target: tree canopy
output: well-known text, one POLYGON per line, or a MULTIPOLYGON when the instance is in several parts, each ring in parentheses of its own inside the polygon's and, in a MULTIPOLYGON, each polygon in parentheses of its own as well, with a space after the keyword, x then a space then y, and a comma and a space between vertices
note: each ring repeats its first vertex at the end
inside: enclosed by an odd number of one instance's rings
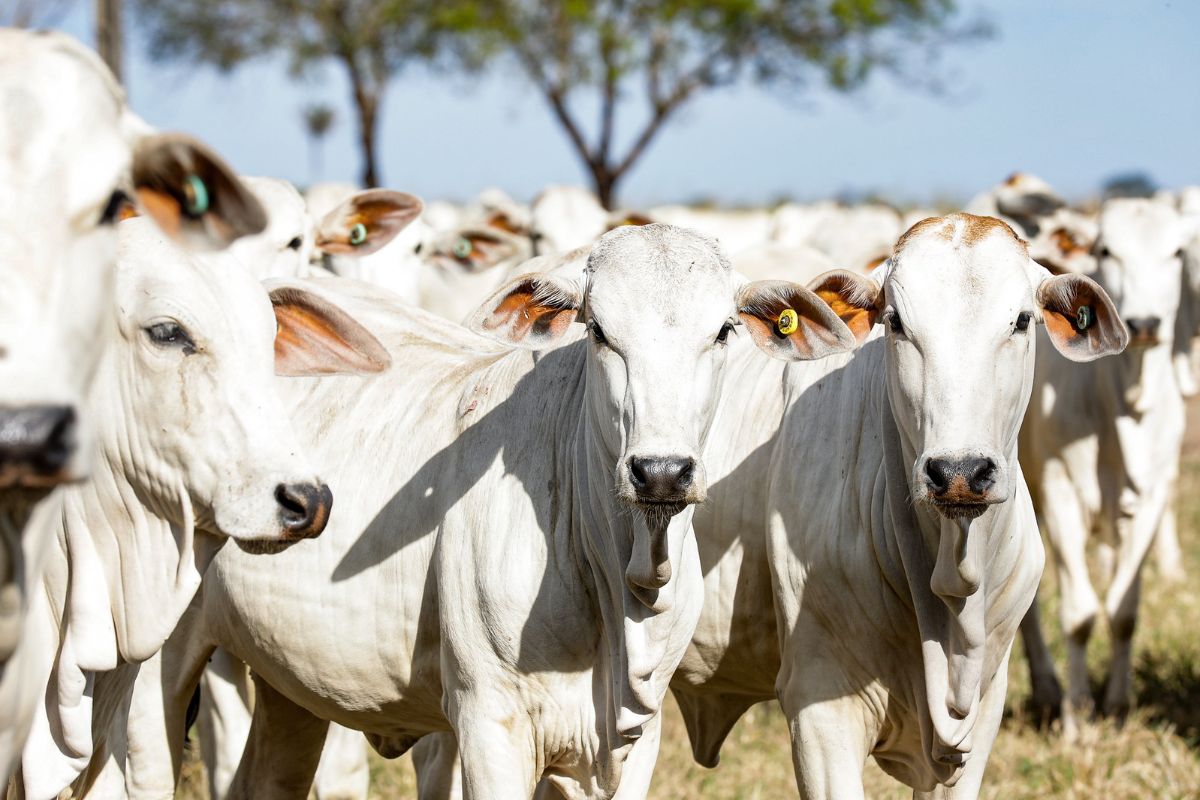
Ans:
POLYGON ((437 24, 457 34, 447 41, 464 66, 477 68, 499 57, 515 63, 540 92, 586 166, 603 203, 612 206, 616 185, 631 169, 663 127, 683 105, 702 92, 741 81, 797 88, 817 79, 842 92, 858 88, 877 68, 898 72, 926 85, 935 85, 932 73, 914 74, 939 44, 985 33, 981 21, 964 21, 953 0, 486 0, 448 0, 439 7, 437 24), (617 111, 630 98, 646 107, 645 120, 623 149, 618 146, 617 111), (598 117, 589 134, 579 104, 598 97, 598 117))
POLYGON ((151 57, 157 60, 185 60, 210 64, 226 72, 246 61, 278 52, 287 55, 293 75, 298 75, 331 61, 343 67, 351 84, 363 161, 362 183, 367 186, 379 185, 380 173, 376 144, 380 107, 388 83, 407 61, 432 54, 433 0, 138 0, 139 17, 149 37, 151 57))

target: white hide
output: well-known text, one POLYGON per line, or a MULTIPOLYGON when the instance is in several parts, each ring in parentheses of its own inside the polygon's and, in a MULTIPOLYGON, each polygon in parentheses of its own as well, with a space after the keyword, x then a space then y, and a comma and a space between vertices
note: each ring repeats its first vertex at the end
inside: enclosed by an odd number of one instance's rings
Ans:
MULTIPOLYGON (((956 214, 921 224, 902 238, 892 260, 872 276, 881 286, 863 290, 852 330, 868 340, 857 352, 819 362, 781 366, 765 362, 744 343, 731 349, 727 391, 705 450, 713 481, 709 499, 694 519, 706 585, 705 605, 696 633, 672 681, 698 762, 715 766, 722 740, 752 704, 778 697, 788 721, 801 796, 839 800, 863 798, 862 767, 872 754, 885 771, 916 789, 915 797, 975 798, 1003 710, 1009 649, 1041 576, 1042 547, 1030 499, 1016 460, 1016 440, 1034 376, 1034 331, 1049 287, 1071 286, 1085 278, 1053 278, 1031 261, 1013 233, 996 221, 956 214), (993 483, 958 507, 934 493, 924 473, 932 456, 994 458, 993 483)), ((827 279, 819 277, 809 286, 820 292, 827 279)))
MULTIPOLYGON (((648 505, 633 478, 632 457, 698 458, 716 402, 726 338, 738 317, 781 357, 817 357, 853 346, 850 333, 817 297, 787 283, 742 286, 712 242, 665 225, 609 233, 592 252, 585 275, 544 273, 515 280, 487 302, 472 324, 494 336, 535 348, 560 345, 540 354, 494 342, 430 316, 379 299, 366 287, 330 282, 319 284, 380 335, 397 361, 394 369, 349 391, 339 378, 295 388, 297 426, 346 510, 321 538, 260 562, 230 548, 219 554, 202 589, 196 624, 177 633, 165 652, 181 676, 191 675, 217 644, 249 664, 257 678, 254 724, 232 796, 271 796, 262 777, 269 773, 279 794, 308 790, 329 720, 364 731, 378 751, 396 756, 430 733, 453 730, 462 746, 463 786, 476 797, 529 795, 540 776, 582 796, 643 795, 656 755, 660 703, 699 610, 701 580, 687 504, 705 496, 702 462, 663 506, 648 505), (757 314, 775 314, 783 301, 799 310, 806 322, 795 335, 775 339, 757 314)), ((164 687, 179 719, 191 686, 164 687)))
MULTIPOLYGON (((1034 395, 1022 435, 1021 458, 1052 548, 1062 598, 1060 612, 1068 649, 1068 691, 1063 706, 1065 732, 1072 736, 1092 704, 1085 653, 1093 624, 1102 608, 1112 631, 1112 653, 1104 701, 1105 712, 1123 716, 1130 702, 1132 673, 1131 642, 1136 620, 1142 563, 1164 516, 1178 470, 1184 425, 1184 405, 1171 360, 1183 279, 1180 249, 1184 243, 1184 228, 1176 211, 1156 201, 1123 199, 1108 201, 1101 210, 1096 278, 1112 296, 1122 319, 1131 324, 1131 346, 1120 356, 1089 367, 1074 366, 1051 353, 1039 361, 1034 395), (1088 574, 1085 549, 1093 537, 1114 550, 1115 568, 1102 606, 1088 574), (1146 321, 1157 319, 1154 335, 1147 332, 1146 321)), ((1060 696, 1048 653, 1032 614, 1024 629, 1038 701, 1049 706, 1060 696)))
POLYGON ((50 608, 31 622, 42 634, 54 672, 22 758, 22 784, 27 797, 54 797, 90 765, 93 779, 111 757, 122 767, 126 754, 123 717, 139 662, 154 656, 186 609, 210 560, 227 537, 252 550, 280 547, 319 533, 329 515, 328 489, 320 484, 302 452, 277 389, 276 374, 384 369, 388 356, 372 337, 335 309, 297 293, 271 298, 240 261, 230 254, 189 255, 167 241, 149 219, 142 217, 120 223, 117 330, 101 361, 87 404, 97 420, 98 463, 92 477, 55 494, 54 546, 42 583, 50 608), (100 680, 122 664, 126 670, 102 690, 100 680), (304 327, 314 318, 335 332, 313 333, 304 327), (303 519, 294 515, 295 503, 302 505, 303 519))

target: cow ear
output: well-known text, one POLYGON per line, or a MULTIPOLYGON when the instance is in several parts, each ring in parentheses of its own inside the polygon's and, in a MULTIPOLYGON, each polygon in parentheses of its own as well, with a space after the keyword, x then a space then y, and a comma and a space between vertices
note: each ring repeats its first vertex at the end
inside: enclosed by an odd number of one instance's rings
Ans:
POLYGON ((518 255, 519 247, 517 238, 498 229, 492 229, 471 227, 464 229, 441 243, 434 254, 435 258, 453 265, 470 273, 476 273, 488 270, 518 255))
POLYGON ((793 361, 812 360, 852 350, 857 343, 853 333, 828 304, 812 291, 789 281, 765 280, 748 283, 739 291, 737 301, 740 318, 761 350, 776 358, 793 361))
POLYGON ((858 344, 862 344, 870 334, 880 314, 882 293, 878 285, 868 277, 844 270, 833 270, 820 275, 810 283, 808 288, 819 296, 848 327, 858 344))
POLYGON ((224 162, 204 146, 189 137, 176 134, 161 134, 142 138, 135 149, 132 165, 132 181, 140 209, 152 218, 165 233, 178 242, 197 250, 222 249, 239 237, 260 233, 267 225, 267 216, 261 205, 224 162))
POLYGON ((577 319, 582 297, 577 285, 561 277, 545 273, 532 273, 518 277, 499 289, 480 306, 464 323, 466 327, 496 340, 538 349, 551 345, 562 336, 577 319))
POLYGON ((269 291, 277 323, 275 342, 276 375, 285 376, 357 375, 378 373, 391 366, 391 356, 375 336, 343 310, 316 294, 296 286, 280 286, 269 291))
POLYGON ((330 254, 361 256, 376 252, 387 244, 423 212, 423 204, 420 199, 410 194, 390 190, 376 189, 356 193, 325 215, 317 227, 315 244, 319 250, 330 254))
POLYGON ((1129 334, 1114 305, 1104 290, 1089 277, 1069 273, 1045 278, 1038 286, 1036 297, 1047 332, 1056 349, 1071 361, 1085 362, 1123 351, 1128 343, 1129 334))

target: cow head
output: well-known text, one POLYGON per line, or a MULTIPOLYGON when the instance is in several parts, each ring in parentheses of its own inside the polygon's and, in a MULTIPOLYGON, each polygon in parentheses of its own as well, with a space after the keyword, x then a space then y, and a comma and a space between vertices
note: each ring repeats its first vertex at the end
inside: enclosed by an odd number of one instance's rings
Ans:
POLYGON ((1071 360, 1086 361, 1123 350, 1128 337, 1111 301, 1098 284, 1081 275, 1052 276, 1029 258, 1025 245, 1006 224, 994 218, 959 214, 917 222, 898 242, 892 260, 884 266, 879 301, 887 339, 889 399, 905 446, 913 498, 951 519, 971 519, 1012 496, 1017 434, 1032 390, 1035 324, 1044 321, 1052 344, 1071 360))
POLYGON ((98 392, 107 411, 101 438, 106 458, 119 460, 123 471, 151 498, 148 502, 169 520, 188 508, 198 528, 241 540, 291 540, 319 535, 328 518, 332 497, 302 456, 273 376, 376 372, 391 361, 376 339, 336 307, 298 288, 279 288, 270 298, 252 274, 231 254, 188 255, 169 242, 143 218, 134 218, 120 224, 117 342, 104 357, 107 364, 98 392))
POLYGON ((1105 203, 1101 210, 1099 235, 1094 250, 1097 261, 1097 279, 1111 297, 1129 330, 1131 348, 1144 348, 1172 344, 1184 286, 1183 264, 1186 228, 1178 212, 1166 204, 1144 199, 1114 199, 1105 203))
POLYGON ((113 276, 117 242, 115 223, 135 205, 149 213, 168 233, 191 244, 223 246, 236 237, 262 228, 262 211, 219 160, 197 143, 180 136, 153 136, 125 107, 123 94, 97 56, 65 36, 0 30, 0 232, 0 401, 0 492, 6 505, 17 487, 43 490, 61 481, 79 478, 87 472, 86 437, 81 402, 100 357, 113 308, 113 276))
MULTIPOLYGON (((668 520, 689 504, 704 501, 708 484, 700 453, 714 414, 727 343, 740 329, 771 355, 788 360, 812 359, 854 348, 857 340, 837 314, 815 293, 786 281, 743 282, 713 240, 674 226, 654 224, 610 231, 591 249, 583 275, 547 273, 524 275, 498 290, 466 324, 490 336, 532 347, 544 347, 563 337, 578 321, 587 329, 587 410, 596 447, 612 473, 613 490, 621 502, 644 517, 648 530, 662 532, 668 520)), ((633 591, 658 589, 670 580, 671 568, 663 543, 652 535, 653 541, 635 543, 627 578, 633 591)))

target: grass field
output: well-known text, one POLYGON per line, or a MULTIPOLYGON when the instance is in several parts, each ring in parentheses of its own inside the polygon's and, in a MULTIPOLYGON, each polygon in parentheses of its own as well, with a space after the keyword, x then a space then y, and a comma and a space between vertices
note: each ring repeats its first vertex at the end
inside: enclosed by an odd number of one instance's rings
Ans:
MULTIPOLYGON (((1103 719, 1086 728, 1078 744, 1067 746, 1053 730, 1043 731, 1030 724, 1025 707, 1029 694, 1028 676, 1019 640, 1011 661, 1008 713, 991 758, 982 796, 990 799, 1041 798, 1124 800, 1148 798, 1200 798, 1200 588, 1200 404, 1192 404, 1179 493, 1179 532, 1189 579, 1180 585, 1163 585, 1150 563, 1145 575, 1141 618, 1135 641, 1135 709, 1122 729, 1103 719)), ((720 767, 710 771, 693 763, 684 727, 673 701, 669 700, 662 748, 651 797, 660 800, 703 798, 715 800, 762 800, 797 797, 785 724, 774 704, 757 706, 739 723, 726 742, 720 767)), ((410 757, 388 762, 372 755, 372 798, 415 798, 415 785, 410 757)), ((1062 675, 1063 652, 1058 631, 1053 575, 1048 574, 1042 584, 1043 620, 1062 675)), ((871 761, 867 769, 867 795, 873 798, 909 798, 912 792, 885 775, 871 761)), ((1103 682, 1107 649, 1106 630, 1098 624, 1090 653, 1093 683, 1098 695, 1103 682)), ((199 798, 203 779, 197 764, 189 764, 182 796, 199 798)))

